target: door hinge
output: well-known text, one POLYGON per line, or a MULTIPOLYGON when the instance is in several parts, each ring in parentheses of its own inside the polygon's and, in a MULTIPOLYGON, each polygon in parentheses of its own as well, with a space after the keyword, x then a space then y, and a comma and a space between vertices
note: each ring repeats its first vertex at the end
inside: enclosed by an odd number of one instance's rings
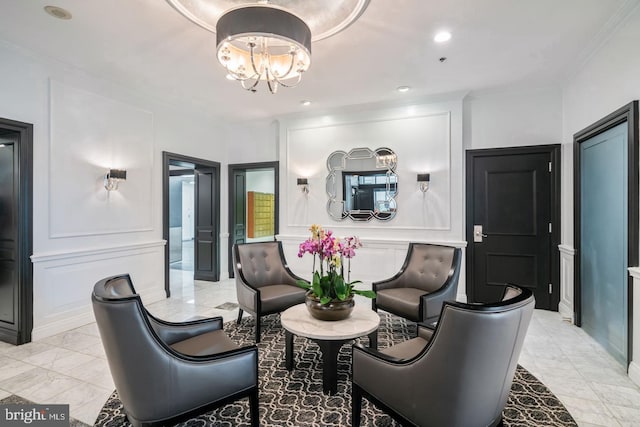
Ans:
POLYGON ((549 172, 552 172, 552 162, 548 162, 548 168, 549 172))
POLYGON ((552 233, 552 223, 548 223, 548 229, 549 233, 552 233))
POLYGON ((549 283, 548 286, 548 293, 551 294, 553 293, 553 287, 552 283, 549 283))

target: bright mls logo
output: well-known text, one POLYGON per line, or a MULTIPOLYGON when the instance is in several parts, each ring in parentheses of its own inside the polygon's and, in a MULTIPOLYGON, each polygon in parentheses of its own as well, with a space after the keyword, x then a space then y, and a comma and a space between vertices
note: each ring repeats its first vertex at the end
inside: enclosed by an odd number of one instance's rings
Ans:
POLYGON ((41 427, 69 427, 69 405, 60 405, 12 404, 0 405, 0 426, 23 426, 27 425, 41 427))

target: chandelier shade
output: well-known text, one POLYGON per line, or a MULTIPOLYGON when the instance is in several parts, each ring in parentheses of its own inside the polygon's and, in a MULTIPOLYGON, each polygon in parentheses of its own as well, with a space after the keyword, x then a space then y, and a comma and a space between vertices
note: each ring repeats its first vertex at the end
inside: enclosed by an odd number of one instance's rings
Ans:
POLYGON ((280 85, 290 87, 297 85, 301 80, 303 73, 309 69, 311 62, 311 31, 302 19, 282 9, 271 6, 248 6, 230 10, 220 17, 216 24, 217 58, 232 78, 239 81, 245 89, 255 92, 259 81, 266 81, 271 93, 275 93, 280 85))

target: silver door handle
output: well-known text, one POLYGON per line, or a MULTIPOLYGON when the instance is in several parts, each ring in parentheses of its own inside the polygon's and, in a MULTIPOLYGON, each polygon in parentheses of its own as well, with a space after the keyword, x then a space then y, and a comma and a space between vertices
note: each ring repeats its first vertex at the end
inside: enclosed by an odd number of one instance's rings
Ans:
POLYGON ((487 235, 483 233, 483 226, 481 225, 474 225, 474 237, 473 235, 474 242, 482 242, 484 238, 488 237, 487 235))

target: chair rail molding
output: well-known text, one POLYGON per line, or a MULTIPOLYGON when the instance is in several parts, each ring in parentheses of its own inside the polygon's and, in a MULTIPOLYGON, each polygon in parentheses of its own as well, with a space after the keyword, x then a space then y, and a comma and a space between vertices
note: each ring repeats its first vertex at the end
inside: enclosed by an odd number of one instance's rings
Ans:
POLYGON ((131 244, 110 246, 110 247, 84 249, 76 250, 51 252, 39 254, 34 254, 31 256, 31 260, 34 264, 38 263, 56 261, 64 259, 74 258, 112 253, 116 252, 140 249, 145 249, 155 247, 162 247, 166 245, 167 241, 165 240, 158 240, 152 241, 131 244))
MULTIPOLYGON (((632 358, 628 370, 628 376, 636 385, 640 386, 640 314, 633 313, 632 316, 632 328, 633 332, 632 341, 632 358)), ((632 267, 628 269, 629 273, 633 280, 633 302, 632 307, 636 308, 640 307, 640 267, 632 267)))
POLYGON ((562 244, 558 246, 560 254, 560 300, 558 309, 562 318, 570 320, 573 324, 574 318, 574 263, 575 249, 571 246, 562 244))

